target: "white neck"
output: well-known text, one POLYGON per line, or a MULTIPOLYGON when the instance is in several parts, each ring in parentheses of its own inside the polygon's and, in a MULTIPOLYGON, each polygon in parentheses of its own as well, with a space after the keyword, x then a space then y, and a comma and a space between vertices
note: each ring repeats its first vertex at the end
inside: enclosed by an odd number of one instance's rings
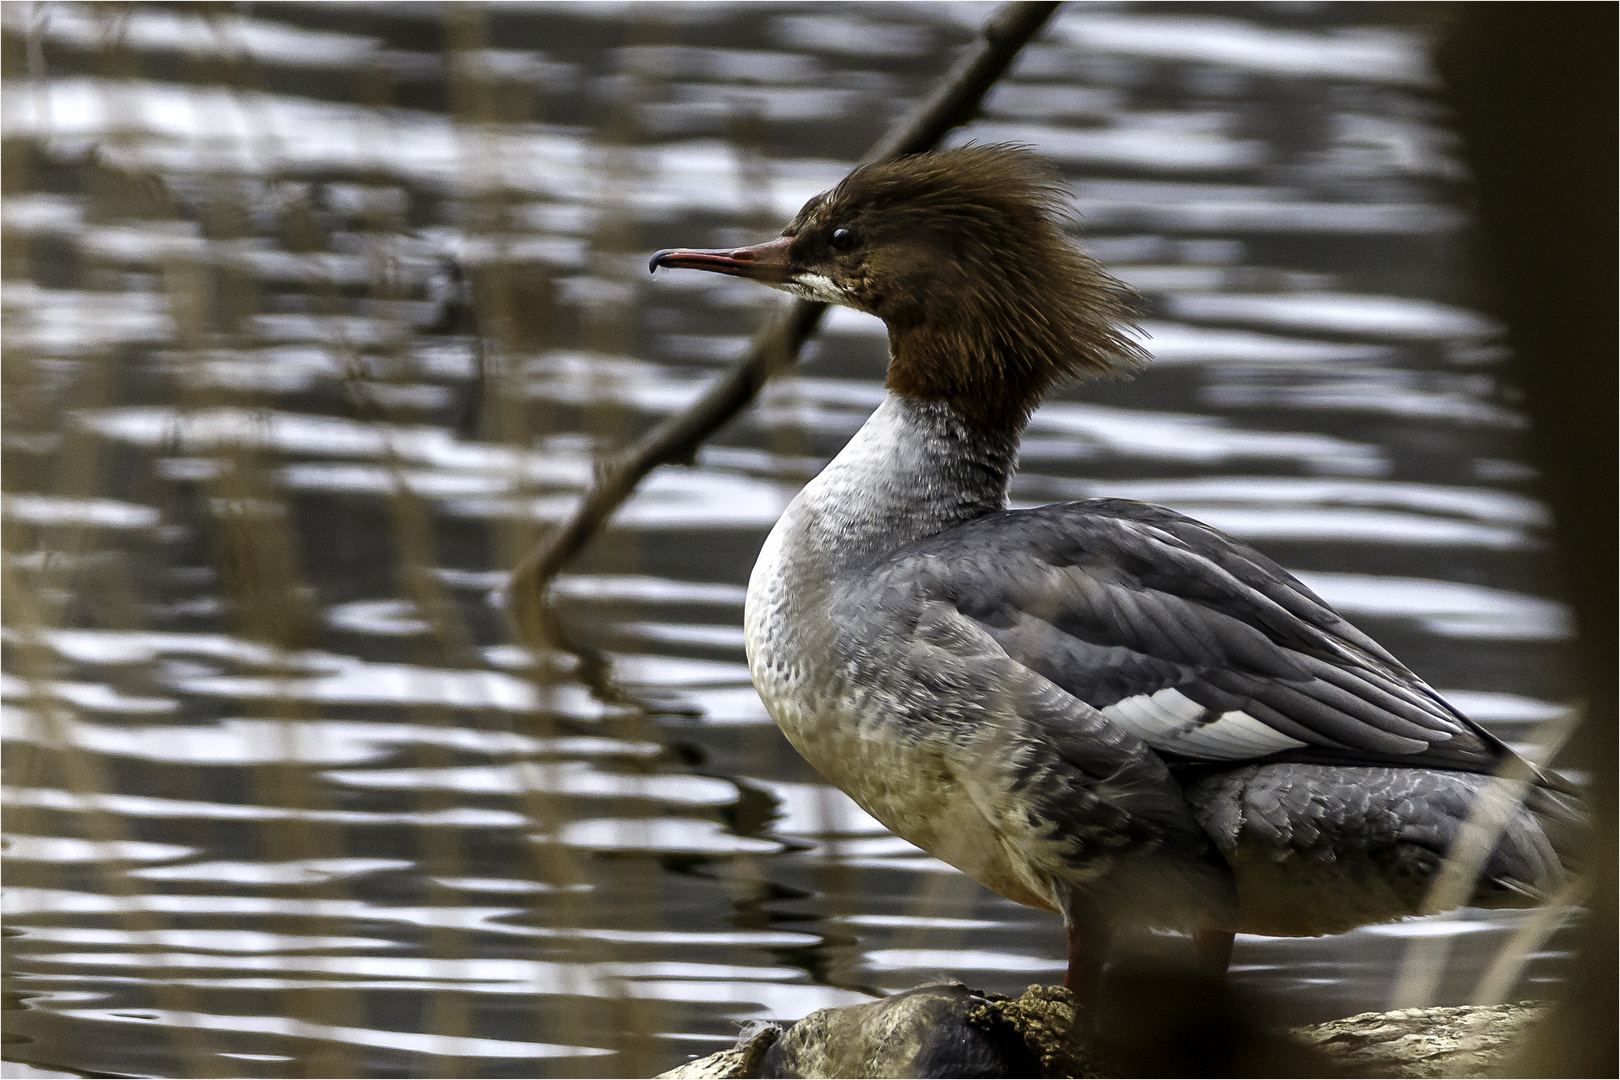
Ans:
POLYGON ((816 547, 827 568, 834 571, 870 562, 914 541, 1006 507, 1008 488, 1016 463, 1019 432, 991 434, 969 427, 944 403, 919 401, 891 393, 840 453, 798 496, 782 523, 801 531, 800 540, 816 547))
MULTIPOLYGON (((845 640, 850 628, 842 603, 862 592, 857 583, 880 560, 911 543, 1004 508, 1016 456, 1017 433, 990 436, 965 426, 948 406, 890 395, 836 458, 795 497, 764 544, 750 579, 744 618, 746 648, 754 684, 768 709, 796 748, 827 776, 839 776, 842 762, 859 761, 872 749, 858 733, 863 724, 896 716, 896 701, 862 714, 856 705, 873 688, 854 675, 847 658, 863 643, 845 640)), ((849 785, 838 781, 870 810, 875 804, 849 785)), ((880 814, 880 820, 900 820, 895 814, 880 814)))

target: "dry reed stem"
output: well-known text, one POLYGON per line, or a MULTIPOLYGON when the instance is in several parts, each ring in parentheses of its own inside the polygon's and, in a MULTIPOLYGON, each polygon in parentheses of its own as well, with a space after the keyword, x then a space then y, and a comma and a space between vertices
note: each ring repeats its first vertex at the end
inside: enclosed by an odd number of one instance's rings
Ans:
POLYGON ((1518 983, 1535 952, 1564 924, 1585 900, 1589 892, 1588 883, 1581 879, 1573 879, 1542 905, 1534 910, 1532 916, 1519 926, 1503 945, 1480 979, 1470 999, 1475 1005, 1493 1005, 1506 1002, 1518 983))
MULTIPOLYGON (((312 589, 304 584, 291 512, 270 475, 266 448, 227 439, 219 448, 224 464, 207 482, 223 585, 230 594, 238 633, 276 646, 279 667, 271 677, 286 686, 304 674, 288 664, 290 651, 307 646, 317 632, 312 589)), ((346 850, 341 829, 326 816, 333 808, 320 786, 310 784, 301 763, 296 731, 322 716, 315 705, 284 691, 273 696, 269 707, 282 743, 274 765, 247 771, 251 798, 262 806, 281 805, 293 811, 285 821, 261 824, 261 848, 266 861, 335 858, 346 850)), ((178 353, 200 367, 213 347, 249 349, 252 341, 242 332, 260 306, 256 285, 247 272, 220 274, 220 260, 199 262, 176 256, 167 269, 178 353), (235 318, 223 331, 216 329, 203 301, 210 291, 210 277, 219 310, 235 318)), ((286 1015, 337 1028, 359 1026, 361 1018, 354 995, 319 981, 285 991, 286 1015)), ((209 248, 241 231, 249 221, 248 208, 237 203, 239 183, 214 174, 204 216, 213 218, 209 248)), ((235 109, 246 116, 252 108, 242 95, 259 87, 259 78, 245 49, 219 72, 199 64, 198 79, 225 88, 235 109)), ((350 1075, 360 1066, 352 1046, 339 1040, 315 1040, 311 1054, 302 1063, 307 1076, 350 1075)), ((178 414, 237 403, 234 394, 209 388, 207 379, 181 376, 175 384, 178 414)), ((334 915, 298 914, 289 909, 272 917, 271 923, 290 936, 329 921, 328 932, 341 936, 343 920, 334 915)), ((305 886, 304 899, 342 901, 351 897, 341 874, 305 886)), ((263 131, 257 149, 261 160, 275 160, 279 149, 274 133, 263 131)), ((334 976, 343 973, 342 959, 330 956, 323 967, 334 976)))
MULTIPOLYGON (((1545 722, 1539 730, 1537 745, 1524 757, 1507 760, 1482 791, 1461 826, 1421 908, 1425 914, 1438 914, 1464 905, 1472 895, 1489 856, 1514 814, 1518 812, 1542 766, 1553 758, 1577 728, 1579 710, 1573 710, 1545 722)), ((1452 942, 1450 936, 1415 937, 1404 954, 1390 1000, 1390 1010, 1433 1005, 1452 942)))
MULTIPOLYGON (((51 686, 55 665, 46 641, 52 628, 63 620, 62 608, 84 587, 80 575, 89 562, 85 557, 91 530, 88 526, 40 527, 40 549, 60 557, 43 560, 36 584, 30 586, 15 574, 12 555, 16 526, 6 522, 3 571, 7 624, 17 630, 18 666, 32 705, 30 714, 40 722, 43 749, 54 756, 63 792, 76 806, 86 839, 106 853, 92 862, 105 895, 119 899, 113 918, 135 942, 161 948, 160 934, 167 928, 127 876, 134 864, 114 854, 130 841, 129 831, 103 801, 113 788, 99 760, 81 747, 70 729, 78 720, 78 709, 56 695, 51 686)), ((56 408, 57 432, 61 440, 46 489, 65 495, 94 495, 100 486, 99 454, 90 435, 78 429, 61 430, 63 409, 56 408)), ((195 1029, 181 1027, 169 1032, 182 1075, 206 1075, 213 1055, 206 1037, 195 1029)), ((76 404, 94 407, 107 399, 115 357, 101 351, 83 357, 84 375, 74 387, 87 398, 76 404)), ((177 1013, 191 1012, 193 998, 182 985, 163 978, 147 982, 158 1007, 177 1013)), ((14 380, 31 378, 32 359, 7 341, 5 367, 8 398, 18 388, 14 380)), ((118 73, 129 68, 128 51, 118 39, 121 25, 103 23, 112 56, 101 58, 104 68, 118 73)), ((119 574, 104 581, 115 601, 107 606, 127 619, 139 610, 119 574)), ((8 811, 12 830, 19 810, 25 822, 34 817, 25 806, 8 811)), ((23 392, 48 409, 48 394, 23 392)), ((30 755, 30 763, 45 768, 47 758, 30 755)), ((44 776, 34 780, 44 792, 44 776)))
MULTIPOLYGON (((533 343, 523 340, 525 298, 516 294, 524 283, 513 272, 508 239, 514 226, 506 207, 511 197, 499 135, 502 122, 494 82, 474 66, 473 58, 488 44, 485 12, 475 5, 459 5, 447 10, 446 29, 452 116, 463 163, 460 171, 468 230, 492 242, 493 254, 471 278, 477 301, 478 415, 472 425, 512 448, 508 489, 516 495, 529 483, 524 464, 530 435, 545 430, 545 409, 528 409, 521 381, 513 377, 517 358, 533 343)), ((528 874, 559 887, 547 900, 552 927, 585 927, 590 910, 582 891, 573 887, 587 882, 583 866, 572 850, 555 840, 563 824, 580 817, 550 761, 537 761, 518 770, 517 806, 530 824, 523 848, 528 874)), ((601 1009, 586 1008, 586 988, 575 984, 607 959, 606 945, 587 934, 568 938, 565 984, 536 988, 536 1038, 564 1044, 616 1046, 625 1038, 623 1028, 603 1022, 601 1009)), ((539 710, 525 725, 530 735, 543 741, 557 735, 556 715, 546 705, 559 677, 557 659, 549 650, 531 649, 530 678, 540 694, 539 710)), ((529 526, 514 518, 495 523, 498 548, 528 543, 529 526)), ((554 334, 544 321, 555 314, 548 308, 541 313, 540 332, 554 334)))

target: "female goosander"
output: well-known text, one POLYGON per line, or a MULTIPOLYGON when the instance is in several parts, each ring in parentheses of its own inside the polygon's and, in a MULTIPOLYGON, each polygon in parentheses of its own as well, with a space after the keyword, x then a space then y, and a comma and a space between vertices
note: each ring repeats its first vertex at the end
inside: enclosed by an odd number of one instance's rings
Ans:
MULTIPOLYGON (((1022 429, 1044 394, 1064 377, 1128 369, 1146 358, 1132 339, 1125 288, 1065 237, 1063 194, 1048 164, 1022 146, 974 146, 863 166, 803 207, 777 240, 735 250, 660 250, 650 266, 717 271, 880 316, 890 343, 886 399, 845 448, 792 502, 768 537, 750 578, 744 617, 749 670, 766 707, 798 752, 889 829, 1008 898, 1063 914, 1069 938, 1067 986, 1092 993, 1115 929, 1133 926, 1192 932, 1202 961, 1224 972, 1234 932, 1317 936, 1416 913, 1473 803, 1512 753, 1269 558, 1215 529, 1169 510, 1122 499, 1094 499, 1023 510, 1006 509, 1022 429)), ((1478 906, 1523 905, 1556 889, 1568 875, 1559 851, 1578 811, 1553 777, 1541 780, 1509 817, 1471 899, 1478 906)))

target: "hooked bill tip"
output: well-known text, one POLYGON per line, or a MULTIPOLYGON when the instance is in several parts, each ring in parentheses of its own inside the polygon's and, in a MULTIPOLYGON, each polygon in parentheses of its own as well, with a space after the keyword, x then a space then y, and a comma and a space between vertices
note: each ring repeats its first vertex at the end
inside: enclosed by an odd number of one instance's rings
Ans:
POLYGON ((650 273, 655 273, 664 257, 672 253, 677 249, 663 249, 654 253, 649 260, 648 267, 650 273))

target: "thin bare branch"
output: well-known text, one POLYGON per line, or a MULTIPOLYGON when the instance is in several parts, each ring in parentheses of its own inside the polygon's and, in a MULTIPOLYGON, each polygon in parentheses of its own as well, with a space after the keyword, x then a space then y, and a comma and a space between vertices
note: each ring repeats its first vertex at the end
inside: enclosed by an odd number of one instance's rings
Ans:
MULTIPOLYGON (((551 580, 586 545, 647 474, 660 465, 690 460, 705 440, 744 409, 771 377, 796 363, 802 345, 818 328, 826 304, 801 300, 782 305, 763 326, 746 358, 715 384, 688 411, 671 419, 623 452, 600 463, 595 481, 568 520, 539 544, 515 568, 509 590, 521 638, 533 648, 555 640, 555 628, 545 611, 544 597, 551 580)), ((1041 30, 1059 5, 1055 2, 1016 2, 1003 5, 985 25, 981 43, 948 76, 937 93, 883 137, 862 160, 869 161, 923 152, 936 147, 949 131, 974 119, 985 97, 1025 45, 1041 30)))

